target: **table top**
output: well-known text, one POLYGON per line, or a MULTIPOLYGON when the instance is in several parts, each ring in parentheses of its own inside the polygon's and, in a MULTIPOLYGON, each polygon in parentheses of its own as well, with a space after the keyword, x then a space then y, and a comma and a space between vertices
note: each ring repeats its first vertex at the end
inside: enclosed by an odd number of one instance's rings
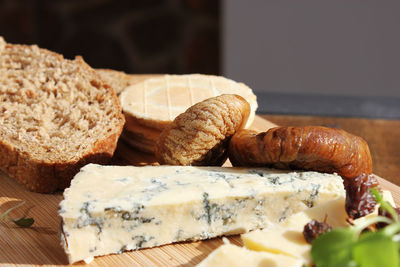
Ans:
POLYGON ((400 120, 373 119, 359 118, 327 117, 311 116, 289 115, 266 115, 258 114, 263 118, 268 120, 278 125, 285 126, 294 126, 317 125, 340 128, 356 135, 360 136, 366 140, 369 145, 373 160, 373 173, 374 173, 397 185, 400 185, 400 120))
MULTIPOLYGON (((0 265, 15 266, 34 266, 38 265, 59 266, 66 264, 67 260, 60 243, 58 231, 61 219, 57 216, 58 204, 62 198, 62 194, 40 194, 29 192, 5 175, 0 175, 0 214, 23 199, 27 204, 12 214, 15 218, 24 215, 35 219, 35 225, 30 228, 20 228, 7 221, 0 222, 0 265)), ((365 138, 370 144, 371 150, 375 160, 375 173, 389 180, 400 180, 398 173, 400 167, 396 165, 400 158, 399 138, 400 122, 394 121, 313 117, 264 115, 263 118, 279 125, 323 125, 339 127, 365 138)), ((150 249, 127 252, 120 255, 111 255, 97 258, 91 265, 96 266, 124 266, 136 264, 142 266, 191 266, 197 264, 222 243, 221 238, 217 238, 208 240, 195 242, 186 242, 167 245, 150 249)), ((116 155, 123 158, 132 164, 145 161, 151 163, 154 159, 150 156, 145 156, 127 146, 122 141, 117 149, 116 155)), ((378 178, 381 187, 391 191, 396 202, 400 204, 400 188, 383 179, 378 178)), ((257 115, 251 129, 258 131, 263 131, 274 125, 257 115)), ((240 236, 234 236, 229 238, 234 244, 241 245, 240 236)))

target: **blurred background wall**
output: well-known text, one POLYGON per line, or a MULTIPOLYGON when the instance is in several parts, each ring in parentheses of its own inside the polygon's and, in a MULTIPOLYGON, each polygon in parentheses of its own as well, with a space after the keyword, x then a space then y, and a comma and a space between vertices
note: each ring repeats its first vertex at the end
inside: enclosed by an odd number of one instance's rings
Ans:
POLYGON ((221 9, 223 13, 223 26, 222 73, 231 78, 245 82, 256 91, 265 109, 278 113, 294 113, 376 117, 400 117, 400 1, 394 0, 334 0, 306 0, 302 1, 286 0, 253 0, 249 1, 233 0, 225 0, 221 9))
POLYGON ((260 113, 298 114, 400 118, 400 15, 400 0, 334 0, 248 0, 84 0, 0 0, 0 33, 8 42, 34 44, 60 53, 69 59, 80 54, 94 68, 110 68, 131 73, 201 73, 223 75, 248 84, 258 95, 260 113))

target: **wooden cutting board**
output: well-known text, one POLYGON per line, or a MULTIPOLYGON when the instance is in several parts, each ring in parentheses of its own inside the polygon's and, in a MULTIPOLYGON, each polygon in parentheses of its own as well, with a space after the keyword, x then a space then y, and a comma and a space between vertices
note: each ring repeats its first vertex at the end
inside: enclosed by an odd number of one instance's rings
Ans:
MULTIPOLYGON (((4 174, 0 173, 0 213, 22 201, 26 201, 25 205, 9 214, 14 218, 24 215, 36 219, 32 228, 21 228, 8 221, 0 221, 0 265, 20 266, 49 265, 64 265, 68 263, 67 258, 60 244, 59 231, 60 218, 58 216, 58 205, 62 198, 62 193, 50 195, 41 194, 29 192, 4 174)), ((120 255, 113 255, 98 257, 88 266, 192 266, 197 264, 222 243, 221 238, 216 238, 211 240, 192 242, 186 242, 124 253, 120 255)), ((142 165, 156 162, 153 157, 134 150, 122 142, 119 142, 113 163, 122 164, 142 165)), ((400 187, 393 184, 381 178, 378 178, 382 188, 391 190, 396 203, 400 203, 400 187)), ((264 131, 276 125, 257 116, 251 128, 260 131, 264 131)), ((233 244, 241 245, 240 236, 234 236, 229 238, 233 244)), ((78 263, 77 265, 84 265, 84 263, 78 263)))

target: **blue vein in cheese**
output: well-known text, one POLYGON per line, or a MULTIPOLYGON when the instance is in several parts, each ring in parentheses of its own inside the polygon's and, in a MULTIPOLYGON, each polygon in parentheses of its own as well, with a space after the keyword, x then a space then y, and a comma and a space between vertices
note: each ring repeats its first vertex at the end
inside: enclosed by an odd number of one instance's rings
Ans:
POLYGON ((344 191, 341 177, 335 174, 325 174, 314 172, 293 172, 259 168, 255 169, 239 168, 173 166, 149 166, 143 167, 123 166, 105 166, 90 164, 82 168, 72 181, 71 187, 65 190, 64 199, 60 204, 60 214, 62 218, 62 230, 65 249, 71 263, 96 256, 163 245, 179 241, 198 240, 224 235, 244 233, 254 229, 265 228, 285 220, 290 215, 321 203, 344 196, 344 191))

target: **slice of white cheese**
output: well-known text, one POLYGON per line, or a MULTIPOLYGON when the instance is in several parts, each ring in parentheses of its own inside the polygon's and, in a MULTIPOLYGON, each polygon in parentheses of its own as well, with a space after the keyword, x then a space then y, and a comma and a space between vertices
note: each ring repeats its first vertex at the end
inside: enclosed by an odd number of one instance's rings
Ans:
POLYGON ((231 267, 256 266, 260 267, 263 266, 268 267, 272 266, 277 267, 301 267, 303 263, 300 259, 295 258, 283 255, 279 255, 267 252, 260 252, 249 250, 245 248, 236 246, 231 244, 224 244, 215 250, 196 267, 231 267))
MULTIPOLYGON (((249 249, 257 251, 265 251, 282 255, 286 255, 294 258, 301 259, 303 263, 307 266, 311 264, 311 260, 310 255, 311 245, 306 242, 303 233, 304 226, 313 219, 319 221, 326 221, 332 228, 349 226, 346 220, 348 216, 345 210, 345 197, 340 197, 336 199, 292 215, 286 221, 267 229, 257 230, 241 235, 244 245, 249 249)), ((382 193, 384 200, 389 201, 394 207, 394 203, 390 192, 384 190, 382 193)), ((372 216, 377 216, 378 212, 377 208, 374 212, 353 222, 357 224, 372 216)))
POLYGON ((268 229, 260 230, 256 230, 242 235, 241 237, 245 246, 249 249, 257 251, 267 251, 273 253, 285 255, 302 260, 306 264, 310 264, 310 246, 305 240, 303 234, 304 225, 305 225, 313 219, 323 222, 326 216, 327 223, 334 227, 345 226, 347 216, 344 208, 345 206, 345 197, 341 197, 296 214, 290 217, 283 223, 268 229))
POLYGON ((390 191, 386 190, 382 190, 382 196, 383 200, 387 201, 388 202, 393 206, 391 207, 396 207, 396 205, 394 201, 393 197, 390 191))
POLYGON ((214 167, 152 166, 142 167, 124 166, 105 166, 90 164, 82 168, 72 181, 71 187, 65 190, 64 199, 60 204, 60 214, 62 218, 62 230, 65 249, 71 263, 95 256, 157 246, 180 241, 205 239, 223 235, 244 233, 250 230, 268 227, 284 220, 292 214, 345 195, 341 176, 311 172, 291 172, 267 169, 226 168, 214 167))

